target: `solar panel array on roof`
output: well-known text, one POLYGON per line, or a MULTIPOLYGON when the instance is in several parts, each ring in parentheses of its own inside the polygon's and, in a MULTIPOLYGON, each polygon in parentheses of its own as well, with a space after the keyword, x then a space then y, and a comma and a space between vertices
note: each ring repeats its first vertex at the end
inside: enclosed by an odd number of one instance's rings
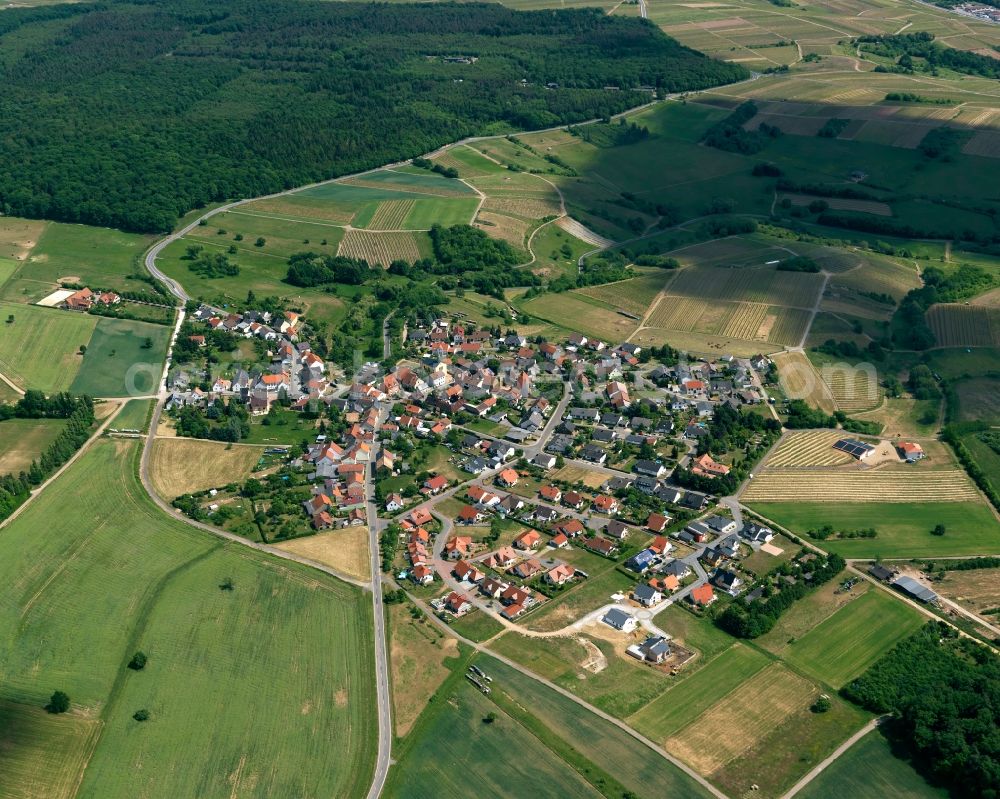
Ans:
POLYGON ((833 448, 847 453, 856 458, 860 458, 875 448, 871 445, 854 439, 846 438, 841 439, 834 443, 833 448))

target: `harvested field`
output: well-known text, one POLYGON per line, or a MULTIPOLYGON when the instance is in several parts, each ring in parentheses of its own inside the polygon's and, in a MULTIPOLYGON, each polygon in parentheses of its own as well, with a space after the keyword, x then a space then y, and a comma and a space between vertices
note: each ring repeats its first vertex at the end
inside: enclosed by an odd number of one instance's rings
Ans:
POLYGON ((659 292, 669 281, 671 273, 650 274, 618 282, 580 289, 579 293, 595 298, 613 307, 627 311, 641 317, 647 310, 659 292))
POLYGON ((1000 308, 954 304, 936 304, 927 312, 927 319, 939 346, 958 347, 991 347, 1000 346, 1000 308))
POLYGON ((665 748, 687 762, 702 774, 710 774, 749 749, 793 714, 806 708, 813 702, 818 690, 814 686, 779 663, 775 663, 754 675, 737 690, 718 702, 665 743, 665 748))
POLYGON ((276 543, 276 548, 302 556, 331 567, 357 579, 370 580, 370 565, 367 527, 352 526, 342 529, 276 543))
POLYGON ((407 216, 416 204, 416 200, 389 200, 379 204, 367 227, 373 230, 390 230, 403 228, 407 216))
POLYGON ((765 465, 768 469, 775 468, 786 468, 832 466, 844 465, 853 462, 852 456, 832 448, 832 444, 844 436, 843 431, 833 430, 805 430, 787 432, 766 460, 765 465))
POLYGON ((943 579, 933 584, 935 591, 977 612, 1000 607, 1000 567, 991 569, 976 569, 946 572, 943 579))
POLYGON ((796 351, 777 353, 772 358, 778 368, 781 387, 787 397, 791 399, 802 399, 812 406, 832 414, 837 408, 836 402, 830 389, 822 379, 812 363, 804 353, 796 351))
POLYGON ((514 217, 482 210, 476 217, 475 227, 479 228, 492 238, 503 240, 520 249, 525 248, 525 238, 530 227, 530 223, 514 217))
POLYGON ((581 482, 588 487, 594 489, 598 488, 608 480, 608 476, 603 473, 583 466, 573 465, 568 465, 552 473, 553 480, 562 481, 573 484, 581 482))
POLYGON ((500 197, 488 197, 483 204, 484 210, 536 220, 549 216, 557 216, 562 212, 557 199, 549 200, 536 198, 500 197))
POLYGON ((24 419, 14 418, 0 422, 0 475, 11 474, 15 475, 31 466, 32 462, 40 456, 55 440, 66 427, 66 421, 58 419, 24 419))
POLYGON ((387 268, 394 260, 404 260, 411 263, 422 258, 414 233, 382 233, 352 229, 346 232, 338 247, 338 254, 350 257, 363 259, 373 264, 379 264, 387 268))
MULTIPOLYGON (((912 265, 903 265, 883 256, 867 254, 861 267, 845 273, 835 275, 831 278, 827 296, 836 296, 837 289, 842 287, 856 292, 868 292, 889 294, 898 301, 910 290, 919 287, 920 281, 916 271, 912 265)), ((892 308, 886 305, 886 315, 891 312, 892 308)))
POLYGON ((157 438, 153 443, 150 464, 150 476, 154 487, 161 496, 169 500, 186 493, 220 487, 230 483, 244 480, 259 461, 264 448, 250 445, 229 445, 224 443, 185 438, 157 438))
POLYGON ((257 200, 239 207, 242 212, 270 214, 291 219, 299 218, 323 221, 338 224, 350 224, 355 214, 355 209, 348 203, 342 203, 310 197, 299 193, 275 198, 257 200))
POLYGON ((744 502, 789 502, 800 500, 822 503, 878 502, 896 503, 930 502, 980 502, 980 496, 966 474, 959 469, 922 470, 901 470, 833 471, 818 469, 811 471, 771 471, 766 469, 749 483, 741 498, 744 502))

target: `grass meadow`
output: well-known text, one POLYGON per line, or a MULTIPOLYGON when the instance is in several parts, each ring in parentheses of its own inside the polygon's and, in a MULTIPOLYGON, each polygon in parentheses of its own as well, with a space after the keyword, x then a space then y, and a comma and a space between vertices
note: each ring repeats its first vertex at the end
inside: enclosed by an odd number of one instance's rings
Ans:
POLYGON ((875 539, 825 540, 822 544, 823 548, 840 554, 846 558, 901 557, 931 557, 949 555, 993 554, 1000 545, 1000 524, 985 503, 912 502, 906 503, 811 503, 799 501, 780 503, 753 503, 752 509, 764 517, 772 520, 798 534, 830 524, 842 529, 853 530, 875 526, 879 533, 875 539), (933 536, 930 531, 936 524, 945 524, 945 536, 933 536))
POLYGON ((0 474, 16 474, 30 466, 32 461, 40 455, 59 435, 66 425, 65 420, 53 419, 15 419, 0 421, 0 474))
POLYGON ((133 393, 147 394, 156 392, 161 374, 171 331, 167 326, 119 319, 101 318, 97 324, 78 373, 71 386, 71 391, 98 396, 126 396, 133 393), (145 347, 148 339, 151 346, 145 347))
POLYGON ((80 345, 88 345, 98 324, 97 317, 34 306, 16 305, 0 302, 0 315, 3 319, 2 335, 0 335, 0 372, 22 387, 38 389, 47 392, 66 390, 72 385, 84 359, 78 352, 80 345), (11 323, 5 323, 11 314, 15 320, 11 323))
POLYGON ((914 769, 909 763, 895 756, 888 741, 876 730, 863 737, 822 772, 797 795, 801 799, 839 799, 847 795, 855 799, 946 799, 948 791, 930 786, 914 769))
MULTIPOLYGON (((78 795, 105 799, 141 795, 229 796, 238 787, 238 795, 358 794, 366 786, 373 758, 374 725, 369 603, 361 592, 316 573, 285 565, 219 542, 158 511, 137 480, 139 442, 102 439, 30 506, 0 535, 0 578, 7 587, 0 598, 0 657, 6 666, 0 701, 38 708, 56 688, 69 694, 73 707, 67 719, 100 720, 100 734, 78 795), (143 672, 129 672, 124 665, 137 648, 147 652, 149 663, 143 672), (331 757, 326 743, 338 738, 343 757, 331 757), (150 720, 141 725, 131 717, 139 709, 149 710, 150 720), (218 589, 227 576, 234 581, 234 592, 218 589)), ((54 746, 75 759, 67 765, 79 780, 93 730, 87 723, 75 725, 71 734, 38 721, 21 745, 4 745, 0 762, 28 759, 42 766, 54 746)), ((38 770, 36 796, 55 796, 43 782, 67 779, 61 773, 38 770)), ((11 790, 6 766, 0 769, 0 796, 11 790)))

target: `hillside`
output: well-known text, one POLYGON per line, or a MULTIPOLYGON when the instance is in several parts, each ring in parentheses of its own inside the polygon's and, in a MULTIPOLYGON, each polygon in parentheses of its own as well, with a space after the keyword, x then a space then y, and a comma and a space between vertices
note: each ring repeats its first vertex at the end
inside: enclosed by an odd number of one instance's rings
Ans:
POLYGON ((595 10, 520 13, 494 5, 379 6, 376 14, 369 5, 223 0, 208 9, 191 1, 167 5, 76 5, 6 11, 0 27, 0 129, 7 155, 0 177, 0 208, 5 214, 104 225, 143 232, 168 231, 181 213, 216 199, 258 195, 411 157, 463 136, 513 128, 536 128, 616 113, 650 98, 639 86, 671 91, 703 88, 745 78, 745 67, 717 62, 682 46, 643 20, 609 17, 595 10))

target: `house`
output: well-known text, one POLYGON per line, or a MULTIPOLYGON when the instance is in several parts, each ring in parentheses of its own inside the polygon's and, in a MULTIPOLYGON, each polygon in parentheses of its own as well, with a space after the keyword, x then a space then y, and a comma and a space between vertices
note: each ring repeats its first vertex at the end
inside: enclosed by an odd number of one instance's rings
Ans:
POLYGON ((575 538, 584 532, 585 528, 581 520, 573 518, 559 524, 553 529, 558 533, 564 535, 568 538, 575 538))
POLYGON ((426 585, 433 582, 434 572, 432 568, 423 563, 419 563, 410 571, 410 579, 414 582, 420 585, 426 585))
POLYGON ((664 575, 668 577, 672 576, 680 580, 685 578, 690 575, 692 570, 688 564, 678 559, 674 559, 662 567, 659 571, 664 575))
POLYGON ((544 568, 539 560, 533 558, 527 559, 518 564, 511 570, 513 574, 522 579, 526 580, 533 577, 544 570, 544 568))
POLYGON ((603 464, 607 458, 607 453, 600 447, 593 443, 585 445, 581 450, 580 455, 582 459, 592 463, 603 464))
POLYGON ((597 495, 593 502, 593 507, 600 512, 608 514, 614 514, 618 512, 619 504, 617 498, 607 495, 597 495))
POLYGON ((599 536, 594 536, 584 540, 584 546, 588 549, 599 554, 606 556, 611 556, 618 552, 618 545, 614 542, 599 536))
POLYGON ((511 585, 501 593, 500 600, 507 605, 521 605, 526 606, 535 602, 529 589, 522 587, 511 585))
POLYGON ((499 504, 501 498, 496 494, 478 485, 473 485, 468 488, 467 495, 468 499, 477 505, 489 508, 499 504))
POLYGON ((569 540, 566 535, 562 533, 558 533, 550 540, 549 545, 554 548, 569 548, 569 540))
POLYGON ((473 607, 468 598, 457 592, 451 592, 445 600, 445 608, 456 616, 461 616, 470 611, 473 607))
POLYGON ((532 464, 546 470, 548 470, 554 467, 557 459, 554 455, 547 453, 538 453, 531 461, 532 464))
POLYGON ((739 534, 752 543, 768 543, 775 537, 772 529, 752 522, 747 522, 739 534))
POLYGON ((472 540, 470 536, 454 536, 446 542, 444 550, 446 557, 450 559, 455 560, 466 557, 469 553, 472 544, 472 540))
POLYGON ((715 547, 708 547, 699 555, 699 559, 703 561, 708 567, 715 567, 729 559, 726 556, 722 551, 715 547))
POLYGON ((699 543, 703 543, 709 539, 711 532, 707 525, 701 522, 695 521, 690 524, 685 528, 685 532, 689 534, 690 540, 699 543))
POLYGON ((421 507, 413 510, 407 517, 411 524, 416 527, 420 527, 431 522, 433 518, 429 510, 421 507))
POLYGON ((530 516, 535 520, 539 522, 546 523, 553 521, 560 515, 555 509, 547 506, 539 505, 531 512, 530 516))
POLYGON ((713 531, 721 535, 732 533, 736 531, 738 526, 736 522, 730 518, 717 515, 712 515, 704 520, 704 524, 708 526, 713 531))
POLYGON ((718 463, 712 458, 710 454, 706 453, 692 460, 691 472, 696 475, 712 479, 729 474, 730 468, 723 464, 718 463))
POLYGON ((509 494, 502 498, 496 506, 497 510, 503 514, 510 514, 518 511, 525 507, 524 501, 515 495, 509 494))
POLYGON ((670 520, 670 516, 657 513, 652 513, 647 517, 646 524, 646 528, 650 531, 656 533, 661 533, 666 527, 670 520))
POLYGON ((655 461, 641 459, 636 461, 633 468, 636 473, 647 476, 650 476, 658 479, 664 477, 667 473, 667 469, 661 464, 655 461))
POLYGON ((708 496, 702 493, 694 491, 686 491, 680 503, 684 507, 688 509, 699 511, 704 509, 708 503, 708 496))
POLYGON ((559 502, 562 498, 562 492, 558 487, 551 485, 543 485, 538 492, 541 498, 551 502, 559 502))
POLYGON ((626 561, 625 566, 630 570, 642 574, 652 566, 656 562, 657 556, 653 551, 647 548, 637 553, 632 557, 626 561))
POLYGON ((629 633, 633 631, 637 625, 636 619, 630 614, 617 608, 610 608, 600 620, 615 629, 625 633, 629 633))
POLYGON ((428 478, 423 485, 425 491, 433 495, 437 494, 448 486, 448 480, 444 476, 439 475, 428 478))
POLYGON ((514 446, 508 443, 500 441, 494 441, 490 446, 488 450, 490 456, 504 462, 515 456, 516 450, 514 446))
POLYGON ((525 603, 513 602, 509 604, 502 610, 500 615, 504 618, 511 621, 515 620, 525 612, 526 608, 525 603))
POLYGON ((709 605, 717 599, 711 586, 707 583, 691 590, 688 596, 690 602, 695 605, 704 607, 709 605))
POLYGON ((534 549, 538 544, 541 538, 540 533, 534 530, 526 530, 513 540, 513 545, 516 549, 525 550, 525 551, 534 549))
POLYGON ((653 607, 664 599, 663 594, 648 584, 638 584, 633 591, 633 597, 637 602, 645 607, 653 607))
POLYGON ((560 586, 573 579, 575 575, 575 569, 564 563, 559 563, 554 567, 547 571, 544 577, 544 581, 549 584, 560 586))
POLYGON ((330 514, 326 511, 321 511, 312 516, 312 523, 314 528, 319 531, 328 530, 334 526, 334 521, 330 514))
POLYGON ((714 576, 713 581, 719 588, 730 593, 735 593, 736 589, 743 583, 742 579, 735 573, 727 570, 721 570, 714 576))
POLYGON ((716 547, 725 557, 732 559, 738 557, 740 553, 739 537, 733 534, 717 542, 716 547))
POLYGON ((485 578, 485 574, 479 570, 472 564, 464 560, 459 560, 451 571, 458 580, 473 583, 478 583, 485 578))
POLYGON ((902 442, 895 446, 901 457, 908 463, 913 463, 924 458, 925 454, 920 444, 911 442, 902 442))
POLYGON ((673 547, 665 536, 658 536, 648 545, 648 549, 658 556, 664 555, 674 548, 673 547))
POLYGON ((507 568, 515 562, 518 558, 518 554, 512 547, 503 547, 490 554, 482 561, 486 567, 499 570, 507 568))
POLYGON ((627 652, 634 657, 645 662, 655 664, 661 664, 671 653, 669 642, 664 636, 656 635, 651 635, 640 644, 628 647, 627 652))
POLYGON ((615 520, 610 520, 604 528, 609 536, 619 541, 624 540, 630 532, 628 527, 622 522, 615 520))
POLYGON ((494 577, 486 577, 479 585, 480 592, 492 599, 497 599, 509 588, 507 584, 494 577))
POLYGON ((516 470, 508 468, 501 471, 497 477, 497 482, 509 488, 515 486, 519 480, 519 476, 516 470))
POLYGON ((479 523, 485 519, 484 514, 478 511, 470 505, 464 505, 457 515, 457 523, 464 525, 471 525, 479 523))
POLYGON ((574 510, 578 510, 583 507, 584 497, 579 492, 573 491, 569 491, 564 494, 562 498, 562 504, 574 510))
POLYGON ((677 590, 680 586, 680 582, 677 577, 670 575, 662 577, 656 577, 650 580, 648 584, 659 591, 664 594, 671 593, 677 590))

